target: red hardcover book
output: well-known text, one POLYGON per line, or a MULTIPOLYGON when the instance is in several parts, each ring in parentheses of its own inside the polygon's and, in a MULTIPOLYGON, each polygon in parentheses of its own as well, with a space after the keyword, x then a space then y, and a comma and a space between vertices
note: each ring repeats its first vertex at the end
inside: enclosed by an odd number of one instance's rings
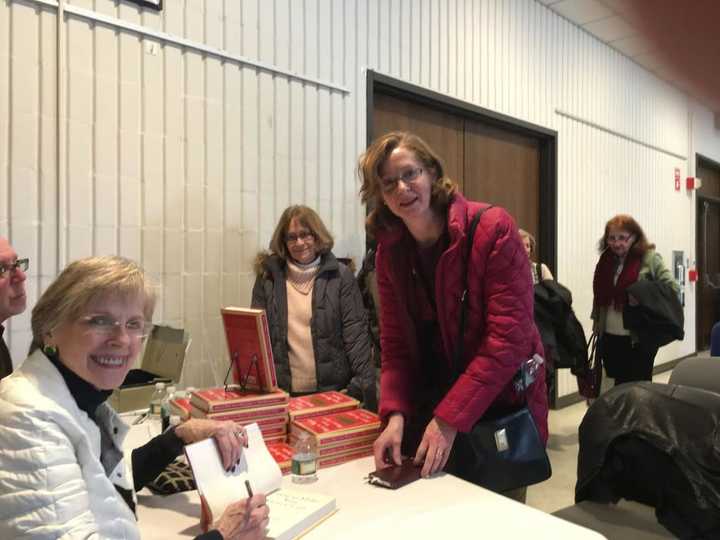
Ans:
POLYGON ((178 415, 182 420, 186 420, 190 418, 191 407, 190 400, 186 398, 176 398, 170 401, 170 406, 173 413, 178 415))
POLYGON ((266 314, 264 310, 247 308, 231 307, 221 308, 222 316, 233 373, 234 382, 247 389, 269 392, 278 388, 266 314))
POLYGON ((363 409, 357 409, 349 411, 296 420, 291 423, 290 432, 291 437, 298 437, 301 431, 307 432, 310 436, 315 438, 318 447, 325 446, 379 433, 380 429, 380 420, 377 414, 363 409))
POLYGON ((260 430, 263 437, 269 437, 281 435, 285 436, 287 429, 286 424, 276 426, 266 427, 259 425, 260 430))
POLYGON ((355 452, 337 456, 331 456, 323 458, 321 457, 318 461, 318 468, 325 468, 337 465, 358 459, 373 455, 373 451, 372 446, 368 448, 359 450, 355 452))
POLYGON ((205 418, 217 420, 229 420, 244 424, 248 424, 253 422, 271 418, 275 419, 280 418, 287 419, 287 405, 270 405, 272 406, 247 409, 229 410, 213 413, 208 413, 192 406, 191 411, 191 416, 197 418, 205 418))
POLYGON ((355 399, 347 395, 337 391, 328 391, 299 397, 291 398, 289 404, 289 415, 291 421, 297 419, 323 415, 331 413, 357 409, 360 403, 355 399))
POLYGON ((287 441, 287 435, 285 434, 280 434, 282 435, 264 436, 263 434, 263 440, 267 443, 286 443, 287 441))
POLYGON ((291 465, 293 450, 291 446, 284 442, 267 443, 266 446, 268 450, 281 469, 281 472, 285 468, 290 469, 291 465))
MULTIPOLYGON (((373 433, 372 435, 341 441, 335 444, 326 446, 320 446, 318 450, 318 455, 322 457, 345 453, 372 446, 380 433, 373 433)), ((290 436, 287 443, 292 446, 297 441, 297 437, 290 436)))
POLYGON ((288 403, 289 397, 287 393, 281 390, 276 390, 270 393, 244 392, 235 387, 230 388, 226 390, 224 387, 217 387, 202 390, 194 391, 191 396, 190 401, 195 407, 203 411, 210 413, 232 410, 248 409, 280 404, 284 405, 288 403))

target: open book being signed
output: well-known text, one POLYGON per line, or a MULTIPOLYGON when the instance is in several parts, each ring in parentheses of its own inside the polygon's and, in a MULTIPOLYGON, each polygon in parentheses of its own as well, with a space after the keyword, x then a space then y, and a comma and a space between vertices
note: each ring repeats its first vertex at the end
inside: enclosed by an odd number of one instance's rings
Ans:
POLYGON ((224 470, 213 438, 186 446, 185 452, 193 472, 198 490, 203 499, 208 514, 207 521, 210 525, 220 517, 228 505, 248 496, 244 480, 248 480, 254 492, 266 494, 270 511, 267 537, 276 540, 289 540, 298 537, 321 521, 336 511, 335 497, 307 491, 281 488, 282 476, 279 467, 268 451, 257 424, 253 423, 245 427, 248 437, 248 447, 243 450, 240 461, 234 472, 228 472, 224 470))

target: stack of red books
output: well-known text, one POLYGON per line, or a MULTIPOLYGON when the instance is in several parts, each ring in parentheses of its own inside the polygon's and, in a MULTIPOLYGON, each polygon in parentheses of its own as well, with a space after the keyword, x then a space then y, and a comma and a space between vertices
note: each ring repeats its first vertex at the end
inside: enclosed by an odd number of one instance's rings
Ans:
POLYGON ((243 425, 257 422, 264 439, 267 442, 286 442, 289 395, 281 390, 264 393, 242 391, 234 386, 229 388, 219 387, 192 392, 190 400, 190 415, 195 418, 205 418, 219 420, 231 420, 243 425))
POLYGON ((335 391, 328 391, 299 397, 291 398, 289 402, 289 418, 291 422, 298 419, 357 409, 359 406, 359 401, 341 392, 335 391))
POLYGON ((372 455, 372 446, 380 432, 381 423, 377 414, 363 409, 357 409, 347 411, 296 419, 291 422, 289 432, 289 442, 291 446, 303 431, 315 440, 318 451, 318 467, 322 468, 340 464, 352 460, 372 455))
POLYGON ((290 445, 284 442, 271 442, 266 445, 268 450, 279 466, 282 474, 288 474, 291 470, 293 449, 290 445))

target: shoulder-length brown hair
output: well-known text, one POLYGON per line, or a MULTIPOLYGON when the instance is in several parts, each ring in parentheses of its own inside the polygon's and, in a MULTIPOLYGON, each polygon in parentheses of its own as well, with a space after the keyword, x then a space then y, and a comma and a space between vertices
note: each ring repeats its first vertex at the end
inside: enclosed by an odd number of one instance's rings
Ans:
POLYGON ((270 242, 269 248, 271 252, 279 256, 286 261, 289 257, 286 241, 286 236, 291 222, 295 217, 301 225, 309 230, 313 235, 315 239, 315 246, 319 254, 324 254, 332 250, 334 243, 332 236, 317 213, 312 208, 302 205, 292 205, 284 210, 275 229, 270 242))
POLYGON ((358 173, 362 182, 360 193, 363 202, 372 208, 367 220, 367 229, 369 234, 374 235, 377 231, 389 228, 400 221, 384 204, 381 187, 380 171, 391 153, 397 148, 402 147, 414 153, 417 160, 435 177, 432 187, 430 205, 438 213, 444 215, 450 200, 457 190, 457 185, 449 178, 445 176, 444 165, 442 160, 423 139, 410 132, 394 131, 377 138, 360 158, 358 165, 358 173))
POLYGON ((649 242, 642 228, 632 216, 625 214, 618 214, 609 220, 606 224, 604 234, 598 243, 598 250, 601 254, 608 246, 607 239, 611 228, 620 229, 625 231, 635 236, 635 241, 631 247, 629 252, 634 255, 639 256, 644 256, 647 251, 655 249, 655 245, 649 242))

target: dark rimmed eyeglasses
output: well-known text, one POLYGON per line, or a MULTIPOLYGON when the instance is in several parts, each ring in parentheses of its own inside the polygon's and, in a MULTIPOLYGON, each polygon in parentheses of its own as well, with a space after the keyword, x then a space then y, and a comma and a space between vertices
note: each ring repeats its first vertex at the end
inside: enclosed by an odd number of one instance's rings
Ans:
POLYGON ((131 337, 136 338, 144 338, 148 336, 153 326, 151 322, 148 322, 143 319, 131 319, 123 323, 107 315, 91 315, 80 318, 80 322, 96 335, 107 336, 113 335, 118 329, 124 328, 126 333, 131 337))
POLYGON ((381 178, 380 181, 381 188, 384 193, 391 193, 395 191, 400 181, 402 181, 407 185, 413 183, 419 178, 423 171, 419 166, 415 168, 411 168, 406 170, 396 177, 389 177, 381 178))
POLYGON ((315 239, 315 235, 311 232, 307 231, 302 231, 296 234, 294 233, 289 233, 285 235, 285 239, 286 243, 291 244, 297 243, 299 241, 303 241, 303 242, 315 239))
POLYGON ((619 234, 617 235, 608 235, 607 240, 609 242, 625 242, 629 240, 632 236, 633 235, 627 234, 619 234))
POLYGON ((25 258, 21 259, 18 259, 11 263, 7 264, 0 264, 0 278, 4 278, 8 273, 15 273, 19 270, 24 272, 28 270, 29 266, 29 258, 25 258))

